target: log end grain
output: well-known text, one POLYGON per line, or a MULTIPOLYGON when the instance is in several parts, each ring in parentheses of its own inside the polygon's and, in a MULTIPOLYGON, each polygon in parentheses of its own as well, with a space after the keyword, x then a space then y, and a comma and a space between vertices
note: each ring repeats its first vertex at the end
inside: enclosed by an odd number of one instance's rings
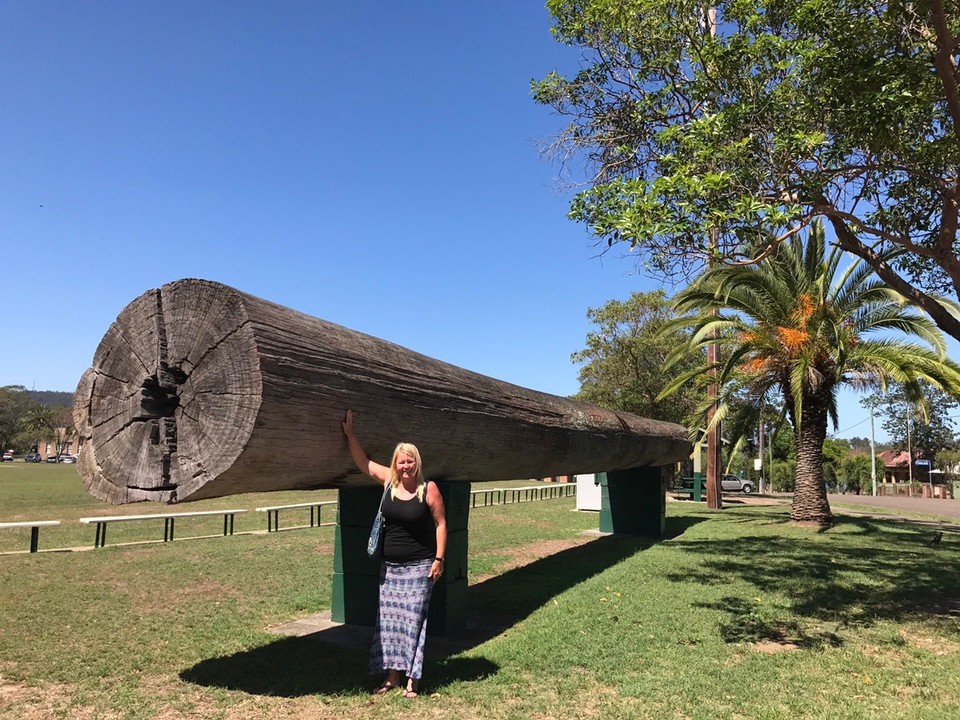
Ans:
POLYGON ((256 420, 261 391, 257 352, 241 300, 235 290, 201 280, 184 280, 143 294, 123 309, 102 340, 94 356, 94 365, 82 376, 75 398, 74 416, 84 442, 78 467, 91 493, 112 503, 145 500, 175 501, 228 469, 244 450, 256 420))

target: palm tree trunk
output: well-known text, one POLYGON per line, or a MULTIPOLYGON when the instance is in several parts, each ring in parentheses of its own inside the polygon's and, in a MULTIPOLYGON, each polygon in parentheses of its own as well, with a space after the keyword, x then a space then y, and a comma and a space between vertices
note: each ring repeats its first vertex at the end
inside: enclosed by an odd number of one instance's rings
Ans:
POLYGON ((817 396, 808 396, 803 399, 800 424, 797 436, 797 459, 795 487, 790 520, 802 522, 809 522, 824 526, 832 523, 832 515, 826 493, 823 472, 823 446, 826 435, 827 423, 827 407, 817 396))

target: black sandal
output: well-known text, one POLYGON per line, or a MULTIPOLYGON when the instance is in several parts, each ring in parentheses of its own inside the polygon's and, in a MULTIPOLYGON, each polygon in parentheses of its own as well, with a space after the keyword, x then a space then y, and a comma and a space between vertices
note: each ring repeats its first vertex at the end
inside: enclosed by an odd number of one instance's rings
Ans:
POLYGON ((384 682, 375 690, 373 694, 384 694, 388 692, 392 689, 396 687, 396 684, 389 680, 384 680, 384 682))

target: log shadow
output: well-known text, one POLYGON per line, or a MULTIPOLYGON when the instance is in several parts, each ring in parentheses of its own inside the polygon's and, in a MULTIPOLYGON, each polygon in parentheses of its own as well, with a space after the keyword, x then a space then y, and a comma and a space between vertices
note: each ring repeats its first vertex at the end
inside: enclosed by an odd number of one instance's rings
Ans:
MULTIPOLYGON (((227 656, 204 660, 180 673, 180 679, 197 685, 240 691, 255 695, 295 698, 310 695, 360 695, 370 692, 381 678, 372 678, 367 671, 368 649, 340 645, 322 640, 323 631, 304 636, 283 638, 260 647, 227 656)), ((428 657, 424 670, 423 692, 433 692, 452 682, 478 680, 496 673, 500 667, 484 657, 445 657, 432 659, 428 657)))
POLYGON ((627 536, 608 535, 578 546, 564 550, 503 573, 470 587, 469 592, 470 617, 467 632, 460 638, 443 639, 458 651, 474 647, 495 637, 526 617, 558 595, 623 560, 656 544, 662 540, 627 536))
POLYGON ((706 518, 693 516, 680 516, 676 517, 667 517, 664 536, 661 540, 668 540, 673 539, 682 535, 690 528, 706 520, 706 518))
MULTIPOLYGON (((487 658, 461 654, 497 636, 561 593, 623 560, 656 544, 659 540, 618 536, 605 536, 514 569, 470 587, 468 627, 465 632, 455 637, 428 637, 424 673, 424 692, 435 692, 454 682, 473 681, 496 674, 500 666, 487 658)), ((181 679, 194 684, 240 691, 258 695, 293 697, 315 694, 335 695, 368 693, 379 679, 368 676, 367 661, 372 632, 370 628, 339 625, 298 637, 286 637, 256 648, 231 655, 204 660, 180 673, 181 679)))

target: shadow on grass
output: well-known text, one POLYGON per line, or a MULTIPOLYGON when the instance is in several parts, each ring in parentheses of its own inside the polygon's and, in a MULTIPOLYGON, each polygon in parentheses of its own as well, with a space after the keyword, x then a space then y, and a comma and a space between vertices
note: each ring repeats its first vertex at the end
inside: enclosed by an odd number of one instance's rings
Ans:
MULTIPOLYGON (((654 539, 612 535, 601 537, 582 545, 564 550, 501 574, 470 587, 469 598, 470 609, 482 618, 491 615, 503 616, 515 622, 525 617, 559 594, 616 564, 660 542, 654 539)), ((492 633, 482 638, 481 643, 505 629, 491 626, 492 633)))
MULTIPOLYGON (((564 591, 615 564, 659 542, 655 540, 614 536, 605 536, 508 571, 469 588, 469 623, 466 633, 452 638, 428 638, 424 676, 424 691, 434 692, 453 682, 472 681, 495 674, 500 667, 484 657, 462 657, 460 653, 478 646, 501 633, 564 591)), ((260 647, 229 656, 207 659, 181 672, 181 679, 195 684, 243 691, 252 694, 291 697, 313 694, 338 695, 368 693, 376 681, 367 675, 367 657, 371 634, 370 629, 339 626, 300 637, 284 638, 260 647)))
POLYGON ((795 618, 767 614, 759 610, 755 604, 743 598, 725 598, 721 608, 730 614, 731 619, 720 626, 720 635, 726 642, 739 643, 771 642, 781 645, 789 644, 803 649, 823 649, 827 647, 838 647, 843 644, 842 639, 838 634, 821 628, 809 628, 795 618))
MULTIPOLYGON (((905 520, 836 516, 833 526, 806 539, 784 535, 741 536, 728 543, 714 540, 686 541, 683 548, 701 558, 696 567, 683 566, 683 571, 666 576, 677 582, 717 585, 734 576, 753 585, 760 594, 784 594, 793 599, 790 608, 775 609, 762 604, 762 596, 752 603, 740 597, 726 597, 700 606, 726 612, 730 619, 721 625, 721 635, 730 642, 772 641, 793 643, 803 648, 841 645, 841 637, 824 627, 825 623, 840 631, 846 627, 865 627, 882 620, 897 622, 960 618, 960 567, 948 547, 927 547, 933 535, 929 525, 905 520)), ((724 510, 723 521, 736 522, 757 517, 751 510, 724 510)), ((786 519, 771 515, 770 522, 778 524, 786 519)))
MULTIPOLYGON (((229 656, 205 660, 180 673, 181 679, 198 685, 242 691, 250 694, 291 698, 318 694, 331 696, 364 694, 370 692, 381 678, 371 678, 367 672, 368 651, 325 642, 318 637, 322 632, 301 637, 284 638, 260 647, 229 656)), ((485 658, 445 657, 426 662, 423 692, 432 692, 452 682, 478 680, 496 673, 499 667, 485 658)))
POLYGON ((699 523, 703 522, 707 519, 703 517, 684 515, 686 516, 676 516, 667 518, 664 536, 663 540, 668 540, 673 539, 682 535, 689 529, 699 523))

